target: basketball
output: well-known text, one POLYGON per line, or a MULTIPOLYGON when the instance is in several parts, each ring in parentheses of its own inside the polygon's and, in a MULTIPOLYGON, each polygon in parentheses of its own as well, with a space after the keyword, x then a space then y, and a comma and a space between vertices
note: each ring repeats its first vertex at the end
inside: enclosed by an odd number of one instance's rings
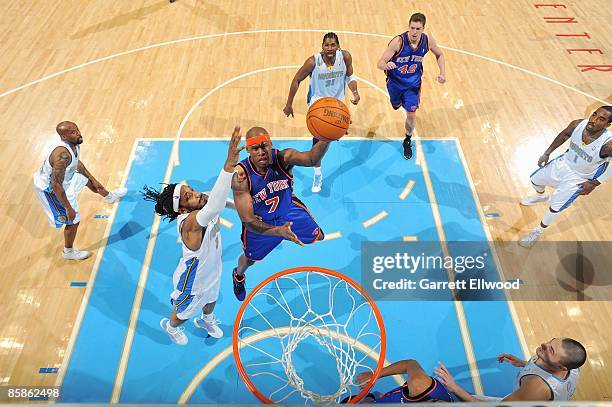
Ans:
POLYGON ((332 97, 325 97, 318 100, 311 105, 307 113, 306 120, 308 129, 313 136, 319 140, 328 141, 338 140, 346 134, 351 122, 350 117, 350 113, 346 105, 341 101, 332 97))

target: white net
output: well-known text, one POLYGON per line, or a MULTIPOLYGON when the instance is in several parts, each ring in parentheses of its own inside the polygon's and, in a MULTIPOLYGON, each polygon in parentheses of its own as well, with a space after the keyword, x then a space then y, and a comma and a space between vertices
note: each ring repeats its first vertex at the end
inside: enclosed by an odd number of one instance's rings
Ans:
POLYGON ((244 372, 255 388, 274 403, 291 403, 303 401, 310 403, 337 403, 343 398, 357 395, 361 390, 356 382, 356 375, 361 372, 374 372, 384 355, 380 355, 382 321, 377 319, 373 306, 360 291, 344 279, 322 272, 304 270, 281 276, 260 287, 253 295, 238 322, 237 334, 238 347, 244 372))

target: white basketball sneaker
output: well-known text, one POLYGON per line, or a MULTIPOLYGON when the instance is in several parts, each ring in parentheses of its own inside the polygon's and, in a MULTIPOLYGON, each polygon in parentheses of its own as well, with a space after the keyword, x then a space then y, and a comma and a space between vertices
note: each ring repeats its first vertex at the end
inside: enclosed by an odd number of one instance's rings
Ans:
POLYGON ((313 193, 317 193, 321 192, 322 188, 322 184, 323 178, 322 174, 315 174, 313 178, 312 191, 313 193))
POLYGON ((538 241, 544 230, 540 228, 533 230, 526 235, 521 238, 518 243, 521 246, 526 248, 530 248, 538 241))
POLYGON ((109 193, 105 198, 104 196, 104 202, 111 204, 115 202, 121 198, 126 195, 127 191, 128 191, 127 188, 122 187, 114 190, 110 192, 109 193))
POLYGON ((210 314, 205 316, 202 318, 194 318, 193 322, 196 327, 204 329, 210 336, 216 339, 223 337, 223 332, 218 325, 219 321, 215 318, 214 314, 210 314))
POLYGON ((521 199, 520 204, 524 206, 531 206, 535 205, 539 203, 546 202, 549 200, 550 196, 547 194, 542 193, 544 194, 538 194, 521 199))
POLYGON ((91 252, 83 250, 80 250, 76 248, 64 248, 62 251, 62 256, 64 259, 73 260, 82 260, 86 259, 91 256, 91 252))
POLYGON ((172 342, 173 342, 179 345, 185 345, 188 343, 188 339, 184 332, 184 327, 177 327, 175 328, 170 325, 170 320, 167 318, 163 318, 160 322, 160 326, 165 330, 172 342))

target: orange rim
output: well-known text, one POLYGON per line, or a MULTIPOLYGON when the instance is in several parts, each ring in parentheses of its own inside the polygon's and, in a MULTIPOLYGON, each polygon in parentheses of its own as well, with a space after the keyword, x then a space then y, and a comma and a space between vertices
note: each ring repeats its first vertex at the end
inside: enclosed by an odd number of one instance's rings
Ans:
POLYGON ((384 364, 386 352, 386 333, 382 317, 376 304, 369 294, 357 283, 352 279, 336 271, 319 267, 297 267, 278 272, 268 277, 257 285, 247 296, 243 303, 240 307, 235 320, 232 335, 232 345, 235 362, 239 373, 242 379, 252 393, 262 402, 266 404, 276 404, 258 390, 252 382, 244 370, 239 352, 238 343, 238 333, 242 319, 247 306, 255 295, 270 282, 280 277, 290 274, 301 272, 315 272, 323 274, 330 275, 345 281, 365 298, 369 303, 374 313, 380 332, 381 343, 380 346, 379 359, 375 370, 373 374, 373 380, 348 402, 350 404, 355 404, 368 394, 379 376, 384 364))

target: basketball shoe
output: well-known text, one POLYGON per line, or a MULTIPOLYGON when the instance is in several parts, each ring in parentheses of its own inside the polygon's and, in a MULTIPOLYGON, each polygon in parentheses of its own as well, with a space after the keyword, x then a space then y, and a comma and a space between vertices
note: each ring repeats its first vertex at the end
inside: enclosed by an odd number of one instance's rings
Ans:
POLYGON ((223 337, 223 332, 218 325, 218 321, 212 313, 208 315, 204 314, 199 318, 194 318, 193 322, 196 327, 204 329, 210 336, 216 339, 223 337))
POLYGON ((160 322, 160 326, 165 330, 172 342, 173 342, 179 345, 185 345, 188 343, 188 339, 184 332, 184 327, 171 327, 169 318, 163 318, 160 322))

